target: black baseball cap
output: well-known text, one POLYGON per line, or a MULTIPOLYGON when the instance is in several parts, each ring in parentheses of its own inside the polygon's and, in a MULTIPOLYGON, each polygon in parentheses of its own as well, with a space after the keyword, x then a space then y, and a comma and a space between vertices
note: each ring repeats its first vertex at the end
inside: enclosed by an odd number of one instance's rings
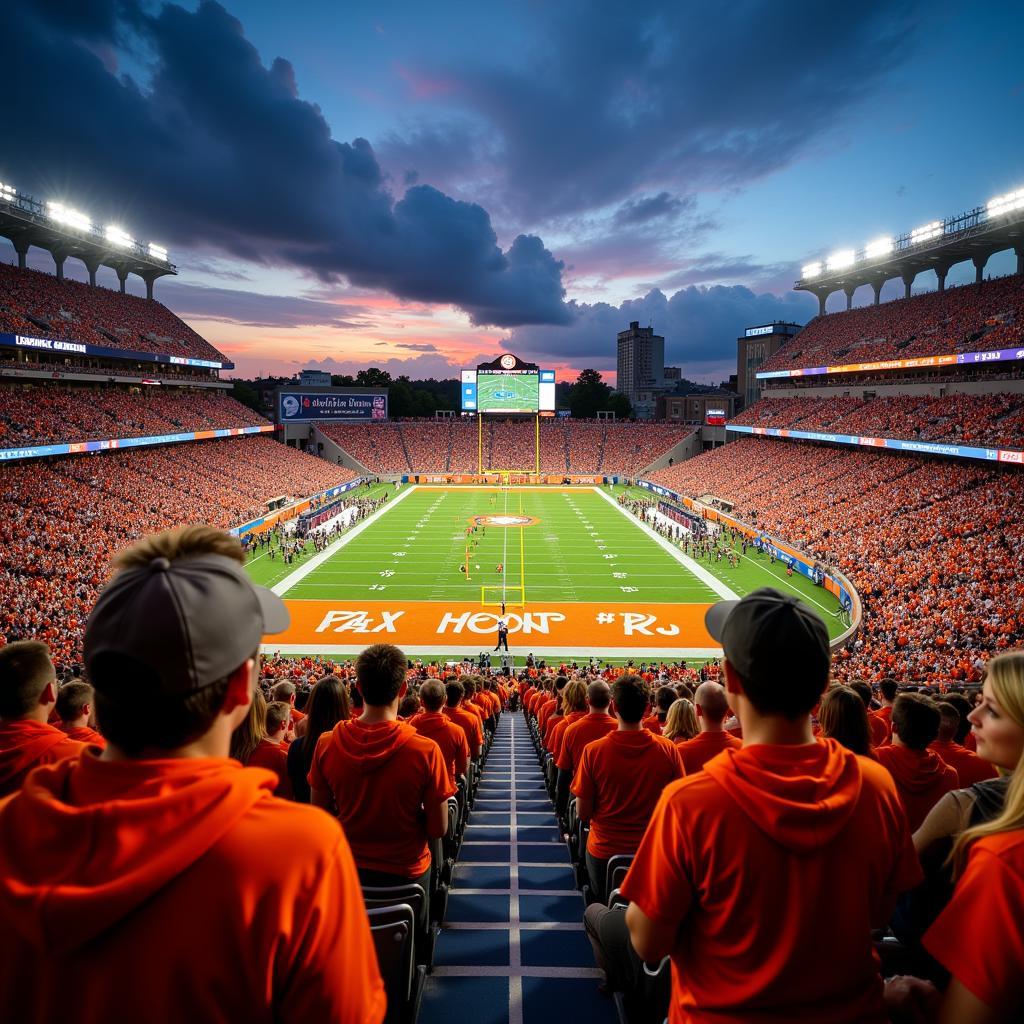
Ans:
POLYGON ((827 627, 821 617, 796 597, 766 586, 752 592, 740 600, 721 601, 711 606, 705 614, 705 625, 712 637, 721 643, 726 658, 742 678, 751 681, 766 681, 771 675, 783 672, 791 679, 796 675, 816 685, 820 679, 822 691, 827 683, 831 659, 831 652, 827 627))
POLYGON ((86 624, 83 646, 85 664, 94 687, 102 693, 104 688, 103 657, 111 654, 128 658, 146 668, 149 679, 158 680, 159 692, 153 696, 187 696, 229 675, 257 651, 263 635, 283 632, 291 622, 289 612, 280 598, 269 589, 254 585, 238 562, 219 554, 200 554, 172 560, 156 556, 146 565, 120 571, 100 594, 86 624))

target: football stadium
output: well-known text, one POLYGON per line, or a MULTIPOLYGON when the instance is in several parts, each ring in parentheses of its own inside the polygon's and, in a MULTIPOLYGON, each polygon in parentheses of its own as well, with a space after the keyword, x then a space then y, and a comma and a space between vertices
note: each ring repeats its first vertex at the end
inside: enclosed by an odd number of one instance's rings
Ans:
MULTIPOLYGON (((733 318, 717 346, 735 372, 722 386, 674 384, 652 326, 618 319, 618 375, 583 416, 577 396, 602 378, 515 334, 462 361, 429 415, 407 415, 415 381, 357 360, 352 374, 311 370, 243 377, 239 337, 177 304, 224 294, 215 269, 200 286, 181 283, 208 270, 83 211, 87 202, 12 185, 0 153, 0 237, 15 255, 0 264, 0 837, 0 987, 9 1021, 342 1021, 354 1024, 488 1024, 750 1022, 994 1022, 1024 1018, 1024 413, 1024 187, 921 226, 807 259, 789 297, 817 304, 803 323, 733 318)), ((472 325, 529 323, 484 312, 505 301, 496 291, 468 310, 472 325)), ((533 241, 523 236, 493 266, 515 267, 533 241)), ((367 310, 379 278, 350 272, 367 310)), ((632 206, 614 215, 617 231, 647 219, 632 206)), ((416 97, 447 95, 448 84, 416 81, 416 97)), ((431 298, 393 286, 403 305, 431 298)), ((359 139, 344 159, 373 160, 359 139)), ((237 323, 257 330, 263 305, 237 323)))

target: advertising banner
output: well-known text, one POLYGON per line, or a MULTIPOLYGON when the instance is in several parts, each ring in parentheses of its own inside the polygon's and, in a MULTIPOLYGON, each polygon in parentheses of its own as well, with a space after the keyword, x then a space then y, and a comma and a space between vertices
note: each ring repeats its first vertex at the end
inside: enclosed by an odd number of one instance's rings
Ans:
POLYGON ((318 421, 366 421, 387 419, 387 395, 289 390, 279 392, 279 418, 281 423, 318 421))
POLYGON ((0 333, 0 346, 49 352, 65 355, 82 355, 130 361, 141 361, 216 369, 233 369, 234 363, 190 358, 165 354, 98 346, 70 340, 42 338, 4 333, 0 333))

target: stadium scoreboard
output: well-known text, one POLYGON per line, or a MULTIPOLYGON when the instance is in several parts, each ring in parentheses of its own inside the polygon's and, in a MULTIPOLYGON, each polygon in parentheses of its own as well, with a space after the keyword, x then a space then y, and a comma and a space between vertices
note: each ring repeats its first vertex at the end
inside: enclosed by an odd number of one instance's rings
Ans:
POLYGON ((525 366, 513 356, 505 355, 493 365, 463 370, 461 374, 461 407, 463 412, 477 412, 483 414, 501 414, 555 412, 555 371, 525 366))

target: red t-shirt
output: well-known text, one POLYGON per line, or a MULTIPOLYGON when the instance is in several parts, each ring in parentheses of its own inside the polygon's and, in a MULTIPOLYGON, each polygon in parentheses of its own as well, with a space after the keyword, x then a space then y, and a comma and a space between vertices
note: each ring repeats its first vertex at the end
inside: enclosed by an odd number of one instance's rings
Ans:
POLYGON ((617 730, 617 720, 612 716, 604 712, 590 712, 578 721, 568 726, 562 735, 560 751, 556 759, 556 767, 569 772, 574 772, 580 761, 584 748, 591 743, 617 730))
POLYGON ((422 735, 435 741, 440 748, 449 772, 449 779, 452 786, 456 786, 456 776, 465 774, 468 768, 469 748, 465 732, 462 728, 441 712, 433 712, 423 711, 412 718, 409 723, 422 735))
POLYGON ((50 764, 79 755, 87 745, 72 739, 59 729, 49 724, 27 719, 0 720, 0 798, 18 790, 27 774, 38 765, 50 764))
POLYGON ((144 1021, 148 1024, 178 1024, 183 1021, 326 1022, 377 1024, 385 1017, 385 997, 354 862, 339 824, 320 810, 273 797, 274 776, 224 758, 102 762, 88 750, 78 758, 38 769, 20 793, 0 805, 0 917, 4 922, 4 954, 0 959, 0 1000, 6 1020, 58 1024, 69 1021, 144 1021))
POLYGON ((724 749, 740 749, 743 742, 725 730, 704 732, 678 745, 687 775, 692 775, 702 770, 705 763, 724 749))
POLYGON ((276 743, 264 738, 250 755, 246 763, 246 767, 262 768, 273 772, 279 780, 274 792, 276 796, 291 800, 293 796, 290 779, 287 770, 287 753, 280 743, 276 743))
POLYGON ((1005 1020, 1020 1020, 1024 1014, 1024 912, 1024 829, 984 837, 972 845, 965 871, 957 884, 951 900, 923 937, 924 946, 958 981, 987 1006, 999 1010, 1005 1020))
POLYGON ((642 722, 643 727, 659 735, 663 734, 663 724, 657 714, 644 718, 642 722))
POLYGON ((895 781, 900 800, 906 812, 911 831, 917 830, 933 806, 948 792, 959 787, 956 770, 945 764, 939 756, 930 750, 916 751, 907 747, 891 744, 878 748, 875 752, 876 760, 889 771, 895 781))
POLYGON ((943 741, 937 740, 930 745, 930 749, 940 756, 945 763, 956 770, 960 788, 967 788, 979 782, 998 777, 998 772, 993 765, 954 741, 943 741))
POLYGON ((875 747, 888 744, 890 738, 889 725, 887 720, 872 712, 868 717, 871 745, 875 747))
POLYGON ((61 730, 71 739, 89 745, 98 746, 103 750, 106 746, 106 739, 97 731, 88 726, 69 727, 61 726, 61 730))
POLYGON ((539 705, 537 712, 537 722, 538 728, 543 736, 548 719, 554 710, 557 704, 557 699, 553 697, 549 697, 543 703, 539 705))
POLYGON ((887 924, 898 894, 921 881, 921 872, 892 780, 881 767, 828 740, 794 747, 758 745, 725 751, 705 764, 704 770, 666 787, 621 891, 650 918, 677 931, 677 943, 672 952, 671 1024, 715 1022, 779 1024, 808 1019, 817 1023, 885 1021, 879 965, 871 940, 871 929, 887 924))
POLYGON ((308 778, 311 789, 330 791, 358 867, 408 878, 420 877, 431 866, 431 860, 423 808, 442 802, 455 793, 440 747, 403 721, 364 723, 359 718, 319 737, 308 778))
POLYGON ((617 854, 631 854, 637 849, 653 810, 663 790, 668 783, 683 776, 685 772, 676 744, 644 729, 637 731, 617 730, 585 747, 571 787, 572 792, 588 802, 593 809, 587 848, 594 858, 606 859, 617 854))
POLYGON ((461 705, 456 708, 445 707, 444 713, 449 719, 462 728, 465 733, 471 756, 475 756, 483 741, 483 728, 479 717, 467 711, 461 705))

